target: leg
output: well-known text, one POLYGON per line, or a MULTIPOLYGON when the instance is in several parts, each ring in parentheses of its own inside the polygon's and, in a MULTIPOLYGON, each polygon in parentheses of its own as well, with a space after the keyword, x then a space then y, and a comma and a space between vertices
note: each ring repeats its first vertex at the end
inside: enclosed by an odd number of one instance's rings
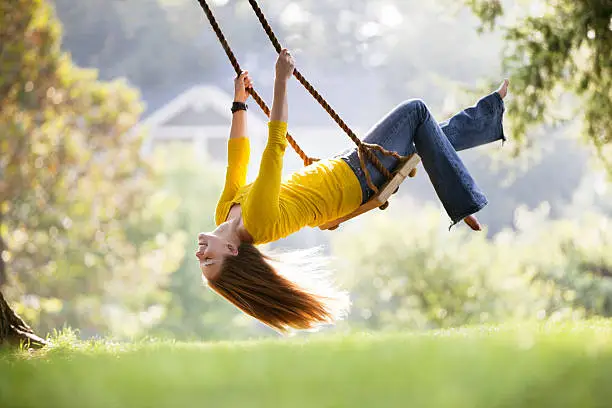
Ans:
MULTIPOLYGON (((487 202, 458 156, 454 148, 423 102, 419 100, 410 100, 397 107, 372 128, 364 140, 370 143, 377 143, 389 150, 393 150, 402 155, 418 152, 438 196, 450 217, 454 223, 480 210, 487 202)), ((353 169, 362 183, 362 189, 365 203, 374 193, 364 185, 363 173, 356 158, 356 151, 345 159, 353 169)), ((368 169, 372 177, 373 182, 378 186, 382 186, 386 180, 369 162, 368 169)), ((390 157, 383 156, 378 154, 384 165, 392 171, 397 165, 397 161, 390 157)))
MULTIPOLYGON (((503 129, 502 120, 505 109, 503 99, 500 93, 507 94, 507 80, 497 91, 480 99, 477 104, 458 113, 448 120, 439 124, 442 130, 456 151, 468 149, 499 140, 505 140, 503 129)), ((410 154, 414 152, 413 140, 398 135, 397 128, 402 126, 402 118, 404 113, 399 107, 391 112, 371 129, 363 140, 369 143, 378 144, 389 150, 395 151, 402 155, 410 154)), ((397 164, 396 160, 385 156, 379 156, 385 166, 393 172, 397 164)), ((386 181, 384 177, 376 171, 372 175, 374 184, 379 188, 386 181)), ((360 167, 355 153, 351 164, 354 170, 358 170, 360 167)), ((372 194, 371 190, 364 199, 366 201, 372 194)))
POLYGON ((505 140, 502 124, 502 119, 505 108, 503 100, 498 91, 496 91, 480 99, 477 104, 458 113, 448 120, 439 124, 456 151, 468 149, 499 140, 505 140))
POLYGON ((483 208, 487 203, 486 197, 480 190, 457 154, 453 146, 440 127, 435 121, 424 103, 419 102, 414 105, 412 116, 416 118, 418 124, 414 138, 414 143, 437 194, 454 224, 483 208))

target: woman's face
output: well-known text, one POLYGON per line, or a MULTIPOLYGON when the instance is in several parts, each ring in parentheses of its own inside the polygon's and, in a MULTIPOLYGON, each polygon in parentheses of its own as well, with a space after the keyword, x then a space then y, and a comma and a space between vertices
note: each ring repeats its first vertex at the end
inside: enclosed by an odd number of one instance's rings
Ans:
POLYGON ((207 279, 211 279, 217 276, 221 269, 222 263, 226 256, 237 256, 237 250, 234 245, 233 245, 225 239, 217 235, 215 231, 211 233, 200 233, 198 236, 198 249, 195 254, 200 263, 200 268, 204 277, 207 279))

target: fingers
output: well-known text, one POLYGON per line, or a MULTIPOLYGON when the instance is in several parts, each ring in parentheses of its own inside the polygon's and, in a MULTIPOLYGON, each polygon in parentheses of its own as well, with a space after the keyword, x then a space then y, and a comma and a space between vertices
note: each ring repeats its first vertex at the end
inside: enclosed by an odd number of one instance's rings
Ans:
POLYGON ((294 65, 295 62, 294 59, 288 49, 284 48, 280 51, 279 57, 283 59, 292 65, 294 65))
POLYGON ((276 66, 276 78, 285 81, 289 79, 294 72, 295 68, 295 63, 292 56, 287 49, 282 49, 279 54, 277 59, 276 66))
POLYGON ((242 80, 247 77, 248 77, 249 73, 248 71, 243 71, 237 76, 237 80, 242 80))
POLYGON ((243 81, 245 88, 252 88, 253 86, 253 82, 251 78, 248 75, 244 77, 243 81))
POLYGON ((240 84, 241 85, 245 88, 252 88, 253 86, 253 81, 251 77, 250 76, 248 71, 242 71, 238 76, 236 79, 236 84, 240 84))

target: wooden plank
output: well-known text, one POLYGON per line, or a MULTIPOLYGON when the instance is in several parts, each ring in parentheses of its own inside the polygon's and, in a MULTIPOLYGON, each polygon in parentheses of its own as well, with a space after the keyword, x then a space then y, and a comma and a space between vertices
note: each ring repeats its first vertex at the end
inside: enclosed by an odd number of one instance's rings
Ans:
POLYGON ((380 189, 378 194, 373 197, 353 212, 333 221, 318 226, 322 230, 332 230, 337 228, 340 224, 358 216, 373 209, 384 205, 409 174, 414 170, 420 161, 420 157, 415 154, 398 169, 397 169, 392 179, 380 189))

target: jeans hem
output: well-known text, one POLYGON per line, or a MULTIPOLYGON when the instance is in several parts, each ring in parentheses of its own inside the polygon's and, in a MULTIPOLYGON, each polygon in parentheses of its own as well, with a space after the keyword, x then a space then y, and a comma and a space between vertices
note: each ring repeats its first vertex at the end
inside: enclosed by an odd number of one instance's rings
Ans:
POLYGON ((505 146, 504 145, 507 140, 507 139, 504 133, 503 122, 503 117, 505 110, 505 103, 499 92, 495 91, 494 94, 500 105, 501 109, 500 125, 499 123, 500 129, 499 128, 500 133, 502 142, 502 146, 505 146))
POLYGON ((454 226, 468 216, 469 216, 478 212, 484 208, 488 203, 487 199, 483 203, 479 204, 477 204, 472 207, 462 215, 454 220, 449 227, 449 231, 451 230, 453 226, 454 226))

